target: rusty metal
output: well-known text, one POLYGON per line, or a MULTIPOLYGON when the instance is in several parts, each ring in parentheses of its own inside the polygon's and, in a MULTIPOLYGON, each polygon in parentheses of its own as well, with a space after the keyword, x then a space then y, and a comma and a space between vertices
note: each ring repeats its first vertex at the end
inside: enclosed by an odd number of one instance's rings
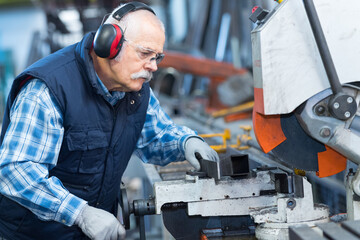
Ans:
POLYGON ((194 56, 187 54, 171 51, 166 51, 164 60, 159 64, 159 68, 166 68, 171 67, 183 73, 189 73, 194 75, 208 77, 210 81, 208 92, 209 99, 207 109, 210 112, 226 107, 220 101, 217 92, 217 88, 219 84, 223 82, 229 77, 235 75, 240 75, 244 74, 248 72, 248 70, 244 68, 237 68, 232 64, 224 62, 219 62, 211 59, 194 57, 194 56))

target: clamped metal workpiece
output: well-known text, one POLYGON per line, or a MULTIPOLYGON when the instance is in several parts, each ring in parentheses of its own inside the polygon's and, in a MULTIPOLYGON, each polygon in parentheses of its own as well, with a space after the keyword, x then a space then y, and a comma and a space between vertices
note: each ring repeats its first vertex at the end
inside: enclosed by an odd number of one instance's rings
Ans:
POLYGON ((191 171, 187 172, 188 175, 193 176, 205 177, 212 178, 216 181, 220 180, 223 177, 239 177, 248 175, 250 172, 249 163, 249 159, 247 154, 237 154, 231 155, 225 158, 221 159, 221 161, 213 161, 205 159, 197 152, 195 155, 199 161, 201 166, 200 171, 191 171))

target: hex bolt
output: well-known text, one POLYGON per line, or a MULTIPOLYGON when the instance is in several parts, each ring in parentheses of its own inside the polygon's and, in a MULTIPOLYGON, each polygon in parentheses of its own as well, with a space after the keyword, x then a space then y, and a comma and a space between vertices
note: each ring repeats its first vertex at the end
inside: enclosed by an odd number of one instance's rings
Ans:
POLYGON ((296 206, 296 200, 292 198, 291 198, 287 200, 287 207, 291 209, 294 209, 296 206))
POLYGON ((352 97, 348 97, 347 100, 348 103, 352 103, 353 102, 353 98, 352 97))
POLYGON ((321 129, 320 132, 320 136, 325 137, 329 137, 331 133, 331 132, 330 128, 326 127, 325 127, 321 129))
POLYGON ((316 114, 319 115, 323 115, 325 112, 325 107, 320 105, 316 107, 315 110, 316 114))
POLYGON ((338 102, 335 102, 333 105, 334 108, 337 109, 338 109, 340 105, 339 104, 338 102))
POLYGON ((347 110, 344 114, 345 117, 348 118, 350 117, 350 112, 348 111, 347 110))

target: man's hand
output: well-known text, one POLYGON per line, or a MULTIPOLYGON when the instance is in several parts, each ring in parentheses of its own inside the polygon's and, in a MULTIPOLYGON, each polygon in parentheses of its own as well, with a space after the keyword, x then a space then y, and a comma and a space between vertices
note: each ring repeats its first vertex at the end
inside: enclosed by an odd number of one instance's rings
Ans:
POLYGON ((201 155, 203 159, 217 161, 219 161, 219 157, 216 151, 211 148, 208 144, 199 138, 195 137, 191 137, 186 141, 185 146, 185 157, 194 168, 198 171, 200 170, 200 164, 195 155, 196 151, 197 152, 201 155))
POLYGON ((91 206, 85 205, 78 217, 75 219, 75 224, 79 226, 84 233, 86 235, 90 238, 94 240, 116 240, 125 239, 125 229, 117 219, 113 215, 106 211, 91 206))

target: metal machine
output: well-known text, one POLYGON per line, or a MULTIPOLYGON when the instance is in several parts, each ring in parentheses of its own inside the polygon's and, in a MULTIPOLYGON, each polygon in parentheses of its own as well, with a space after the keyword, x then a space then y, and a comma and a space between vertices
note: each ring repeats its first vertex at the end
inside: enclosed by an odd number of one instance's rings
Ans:
MULTIPOLYGON (((125 226, 129 226, 129 215, 133 213, 141 218, 139 222, 143 224, 143 216, 150 214, 162 214, 164 225, 174 238, 188 240, 204 238, 202 239, 252 239, 256 237, 260 239, 288 239, 288 227, 294 225, 323 223, 329 221, 329 211, 325 205, 314 204, 312 196, 311 184, 304 178, 294 174, 288 168, 267 167, 260 163, 249 159, 249 155, 237 154, 237 150, 228 150, 233 153, 222 154, 220 163, 212 162, 201 158, 201 171, 197 172, 191 171, 187 172, 185 180, 161 181, 154 183, 154 197, 150 199, 134 200, 131 204, 127 199, 125 190, 123 191, 122 200, 123 215, 125 220, 125 226)), ((144 240, 146 235, 142 231, 141 235, 144 240)))
MULTIPOLYGON (((351 24, 360 20, 357 12, 360 8, 360 3, 356 1, 340 1, 332 2, 320 0, 294 0, 283 2, 272 12, 257 20, 259 24, 252 33, 253 43, 255 91, 255 109, 253 117, 255 132, 259 143, 265 152, 271 151, 280 158, 283 163, 290 167, 310 171, 316 171, 319 177, 326 177, 337 173, 346 169, 346 158, 357 164, 360 164, 359 137, 359 114, 358 110, 359 98, 358 87, 360 80, 357 71, 357 55, 360 51, 358 44, 360 33, 356 24, 351 24), (287 20, 286 24, 280 24, 283 19, 287 20), (285 31, 287 35, 279 34, 285 31)), ((359 169, 347 187, 356 195, 360 196, 359 169)), ((347 206, 352 210, 348 212, 350 219, 360 219, 360 214, 359 202, 355 200, 347 206)))
MULTIPOLYGON (((126 216, 133 212, 139 216, 147 214, 162 214, 165 226, 176 239, 253 239, 322 239, 326 236, 332 239, 339 239, 327 233, 331 223, 327 206, 314 204, 311 185, 304 176, 298 176, 295 172, 310 171, 316 172, 319 177, 327 177, 343 171, 346 167, 347 159, 360 165, 360 113, 359 106, 360 75, 358 75, 360 50, 360 2, 356 0, 340 0, 336 1, 318 0, 285 0, 270 12, 257 7, 250 18, 257 24, 252 33, 253 53, 253 72, 255 81, 253 123, 257 141, 264 152, 273 154, 278 164, 264 166, 253 158, 251 151, 244 155, 234 150, 221 155, 221 163, 215 163, 199 158, 201 162, 201 172, 188 172, 184 180, 162 181, 154 183, 154 198, 128 203, 123 193, 123 208, 127 209, 126 216), (311 231, 317 227, 320 236, 311 231)), ((355 172, 349 172, 346 180, 347 200, 347 220, 360 220, 360 168, 355 172)), ((360 221, 344 224, 350 233, 353 239, 360 239, 360 221)))

